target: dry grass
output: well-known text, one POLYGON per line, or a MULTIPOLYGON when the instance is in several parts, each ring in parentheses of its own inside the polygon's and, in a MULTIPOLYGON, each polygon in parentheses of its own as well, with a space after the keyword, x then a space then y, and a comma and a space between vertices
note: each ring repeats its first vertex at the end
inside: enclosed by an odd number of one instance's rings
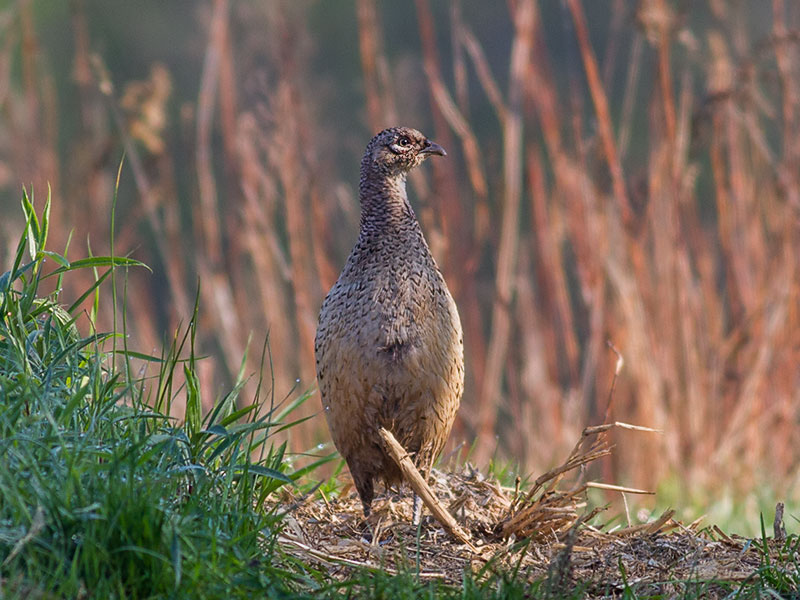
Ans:
MULTIPOLYGON (((411 493, 392 489, 376 501, 368 522, 363 517, 360 500, 349 485, 333 500, 320 493, 299 499, 287 494, 282 503, 291 507, 280 540, 286 552, 343 580, 364 569, 386 573, 415 572, 421 580, 436 579, 458 587, 466 569, 481 574, 516 572, 528 580, 544 579, 561 591, 583 584, 589 597, 604 596, 629 588, 676 595, 689 584, 706 585, 704 597, 724 596, 726 587, 750 580, 765 563, 765 551, 772 562, 787 561, 781 538, 759 542, 726 534, 715 527, 701 527, 701 519, 686 526, 673 518, 674 510, 644 523, 622 527, 602 526, 602 508, 587 507, 587 487, 600 486, 626 493, 648 493, 584 480, 585 466, 610 452, 606 433, 614 427, 631 427, 623 423, 587 428, 572 454, 562 465, 537 478, 528 491, 503 486, 468 464, 454 472, 433 471, 431 488, 471 538, 461 542, 430 516, 425 516, 418 530, 411 522, 411 493), (571 479, 569 486, 558 485, 571 479)), ((798 564, 797 547, 788 564, 798 564)))

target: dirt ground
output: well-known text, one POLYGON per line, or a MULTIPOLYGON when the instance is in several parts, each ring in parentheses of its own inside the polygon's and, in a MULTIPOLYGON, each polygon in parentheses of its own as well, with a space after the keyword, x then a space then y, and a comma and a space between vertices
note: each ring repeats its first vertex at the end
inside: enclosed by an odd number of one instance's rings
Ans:
POLYGON ((529 491, 504 487, 468 465, 449 473, 433 470, 430 483, 434 494, 462 528, 468 539, 460 542, 426 511, 418 528, 412 524, 412 494, 408 488, 383 494, 374 502, 372 515, 365 521, 360 501, 353 490, 346 489, 334 500, 317 493, 304 498, 285 498, 293 507, 286 519, 281 541, 285 550, 309 562, 323 566, 335 577, 346 578, 354 569, 373 568, 387 572, 414 571, 423 579, 435 578, 458 586, 467 567, 476 574, 513 569, 529 580, 546 578, 558 586, 585 584, 591 597, 615 596, 628 586, 654 594, 677 595, 689 585, 704 585, 703 597, 724 596, 732 584, 748 581, 765 562, 767 553, 772 564, 784 564, 792 570, 799 563, 797 543, 792 546, 779 539, 753 540, 726 534, 717 527, 699 522, 686 525, 675 520, 671 510, 649 523, 627 527, 608 528, 595 525, 602 520, 601 509, 587 507, 586 490, 591 487, 624 488, 579 480, 582 466, 610 453, 604 434, 611 426, 587 429, 566 463, 538 478, 529 491), (563 486, 569 474, 574 481, 563 486))

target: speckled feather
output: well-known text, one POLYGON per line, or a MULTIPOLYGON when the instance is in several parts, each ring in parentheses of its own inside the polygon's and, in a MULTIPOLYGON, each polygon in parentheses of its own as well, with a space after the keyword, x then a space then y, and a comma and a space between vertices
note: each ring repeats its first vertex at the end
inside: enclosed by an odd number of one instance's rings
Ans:
POLYGON ((383 479, 388 485, 400 480, 400 472, 383 450, 377 429, 386 426, 414 457, 417 465, 426 473, 447 440, 463 391, 464 376, 462 331, 456 305, 433 258, 406 195, 406 174, 431 154, 444 154, 443 149, 412 128, 394 128, 381 131, 368 145, 362 161, 360 185, 361 223, 359 237, 338 279, 322 305, 315 343, 317 376, 326 418, 336 447, 346 460, 367 515, 373 498, 375 480, 383 479))

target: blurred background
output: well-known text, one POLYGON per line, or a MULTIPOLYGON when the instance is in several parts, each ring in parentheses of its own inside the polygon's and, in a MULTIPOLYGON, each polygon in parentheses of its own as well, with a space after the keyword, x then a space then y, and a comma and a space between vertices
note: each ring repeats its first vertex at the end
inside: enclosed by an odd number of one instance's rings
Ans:
MULTIPOLYGON (((269 339, 275 398, 315 387, 313 341, 319 307, 357 237, 359 213, 357 181, 361 151, 375 131, 398 124, 416 127, 447 148, 448 156, 417 171, 409 181, 410 197, 459 307, 466 337, 467 387, 448 450, 463 449, 479 465, 508 461, 536 474, 564 459, 586 425, 618 420, 661 429, 663 434, 615 433, 616 453, 604 466, 607 481, 660 490, 660 502, 683 506, 751 508, 766 498, 796 499, 800 490, 800 4, 791 1, 551 0, 279 1, 3 0, 0 12, 0 265, 7 269, 22 228, 21 187, 31 188, 41 209, 49 184, 54 199, 50 248, 78 257, 110 252, 111 208, 118 169, 124 153, 117 203, 114 252, 139 258, 153 268, 128 274, 128 324, 132 348, 155 353, 191 315, 200 280, 200 339, 203 400, 209 403, 235 379, 247 348, 245 398, 255 394, 262 343, 269 339), (618 353, 625 361, 612 390, 618 353)), ((319 414, 292 432, 292 448, 301 452, 330 439, 319 414)), ((316 396, 303 409, 308 415, 320 412, 316 396)), ((110 303, 99 326, 111 327, 110 303)))

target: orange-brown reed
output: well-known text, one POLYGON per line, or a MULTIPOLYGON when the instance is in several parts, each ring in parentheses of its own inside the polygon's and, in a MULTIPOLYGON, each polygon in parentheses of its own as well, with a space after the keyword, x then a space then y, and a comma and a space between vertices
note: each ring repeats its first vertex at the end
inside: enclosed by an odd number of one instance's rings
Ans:
MULTIPOLYGON (((196 280, 202 281, 200 345, 215 358, 204 363, 202 387, 207 401, 237 372, 251 333, 260 341, 269 332, 276 397, 314 385, 313 338, 318 308, 358 231, 356 167, 360 151, 373 131, 397 123, 417 125, 449 149, 448 158, 413 176, 410 187, 424 228, 462 312, 467 358, 467 388, 452 442, 475 443, 475 460, 484 461, 495 452, 539 470, 562 458, 584 425, 601 422, 616 357, 606 346, 611 341, 625 358, 610 416, 663 430, 663 436, 617 437, 625 465, 608 464, 613 480, 648 487, 668 472, 701 487, 724 481, 747 488, 761 478, 788 482, 800 463, 800 99, 798 11, 777 0, 760 8, 771 12, 772 31, 759 35, 744 16, 747 3, 609 0, 606 47, 593 44, 586 2, 566 0, 557 13, 535 0, 510 0, 506 6, 511 38, 499 46, 481 35, 469 3, 452 0, 445 11, 422 0, 409 7, 419 26, 408 47, 388 49, 380 2, 365 0, 341 6, 357 25, 363 101, 351 107, 363 125, 353 130, 324 104, 338 93, 335 77, 321 82, 309 75, 318 45, 305 2, 235 3, 213 0, 201 3, 197 16, 207 38, 195 100, 175 108, 172 73, 155 63, 147 81, 119 82, 94 49, 85 2, 71 2, 75 113, 63 112, 30 0, 21 0, 0 12, 0 184, 5 195, 31 183, 40 197, 50 182, 57 212, 56 246, 74 229, 71 256, 78 257, 89 238, 93 252, 107 251, 109 213, 117 162, 125 149, 129 201, 120 210, 115 249, 153 264, 158 274, 130 273, 127 325, 138 349, 158 349, 162 336, 189 318, 196 280), (544 33, 553 29, 573 38, 572 60, 555 55, 544 33), (76 134, 59 148, 59 129, 68 121, 76 134), (193 173, 189 187, 178 184, 178 166, 193 173)), ((292 433, 297 451, 328 439, 323 419, 317 417, 292 433)), ((7 265, 15 226, 3 217, 0 256, 7 265)), ((259 369, 258 343, 252 343, 246 372, 259 369)))

